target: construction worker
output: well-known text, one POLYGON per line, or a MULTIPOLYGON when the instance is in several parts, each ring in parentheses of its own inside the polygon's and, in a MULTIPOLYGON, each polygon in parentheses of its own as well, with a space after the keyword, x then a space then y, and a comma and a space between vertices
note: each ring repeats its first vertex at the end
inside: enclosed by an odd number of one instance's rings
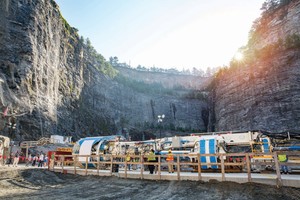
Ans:
MULTIPOLYGON (((156 162, 155 153, 154 155, 154 151, 155 150, 151 149, 148 156, 148 162, 156 162)), ((150 165, 148 166, 149 168, 150 174, 153 174, 155 167, 154 165, 150 165)))
POLYGON ((279 154, 278 157, 279 163, 280 161, 281 168, 281 172, 285 173, 286 175, 288 173, 288 169, 286 165, 282 164, 285 162, 287 162, 288 159, 286 155, 284 154, 279 154))
POLYGON ((169 149, 166 160, 167 160, 168 164, 168 169, 169 173, 174 173, 173 165, 174 159, 174 157, 172 153, 171 149, 169 149))
MULTIPOLYGON (((126 162, 131 162, 131 156, 129 152, 127 152, 126 157, 126 162)), ((131 169, 131 164, 127 164, 129 172, 131 169)))

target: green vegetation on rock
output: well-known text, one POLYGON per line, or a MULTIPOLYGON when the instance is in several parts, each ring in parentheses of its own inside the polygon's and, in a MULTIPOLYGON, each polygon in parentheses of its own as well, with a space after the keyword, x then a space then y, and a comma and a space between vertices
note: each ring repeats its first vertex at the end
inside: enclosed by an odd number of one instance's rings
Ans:
POLYGON ((121 84, 122 84, 138 92, 144 93, 159 94, 163 94, 174 95, 173 90, 171 89, 164 88, 162 84, 158 83, 149 83, 149 84, 142 81, 137 81, 133 79, 128 78, 119 74, 119 75, 115 77, 115 80, 121 84))

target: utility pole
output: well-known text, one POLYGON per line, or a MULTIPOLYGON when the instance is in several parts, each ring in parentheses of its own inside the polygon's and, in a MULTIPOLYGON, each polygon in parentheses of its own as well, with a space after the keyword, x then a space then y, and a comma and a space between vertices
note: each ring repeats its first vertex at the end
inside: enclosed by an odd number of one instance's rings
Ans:
POLYGON ((163 113, 162 115, 158 115, 158 123, 160 126, 160 133, 159 137, 161 140, 161 133, 163 118, 164 120, 165 116, 163 113))

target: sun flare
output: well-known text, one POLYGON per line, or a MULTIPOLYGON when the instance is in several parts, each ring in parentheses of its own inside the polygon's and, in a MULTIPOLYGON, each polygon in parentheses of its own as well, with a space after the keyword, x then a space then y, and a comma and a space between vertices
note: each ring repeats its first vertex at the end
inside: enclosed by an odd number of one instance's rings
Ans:
POLYGON ((241 52, 238 52, 234 55, 234 59, 238 61, 239 61, 243 60, 244 56, 241 52))

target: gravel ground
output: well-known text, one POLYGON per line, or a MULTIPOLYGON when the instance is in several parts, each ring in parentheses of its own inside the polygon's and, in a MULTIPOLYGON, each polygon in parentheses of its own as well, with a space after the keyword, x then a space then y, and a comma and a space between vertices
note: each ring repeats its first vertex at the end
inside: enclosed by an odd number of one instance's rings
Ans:
POLYGON ((4 167, 0 166, 0 199, 73 199, 126 199, 134 199, 138 200, 145 199, 152 199, 159 200, 172 199, 176 200, 187 199, 235 199, 242 200, 257 199, 261 200, 268 199, 272 200, 281 199, 279 200, 288 199, 300 199, 300 189, 285 187, 279 188, 267 185, 257 184, 241 184, 230 182, 218 182, 214 181, 208 182, 184 181, 156 181, 144 180, 122 179, 115 177, 81 176, 79 175, 65 174, 51 172, 45 169, 20 168, 4 167))

